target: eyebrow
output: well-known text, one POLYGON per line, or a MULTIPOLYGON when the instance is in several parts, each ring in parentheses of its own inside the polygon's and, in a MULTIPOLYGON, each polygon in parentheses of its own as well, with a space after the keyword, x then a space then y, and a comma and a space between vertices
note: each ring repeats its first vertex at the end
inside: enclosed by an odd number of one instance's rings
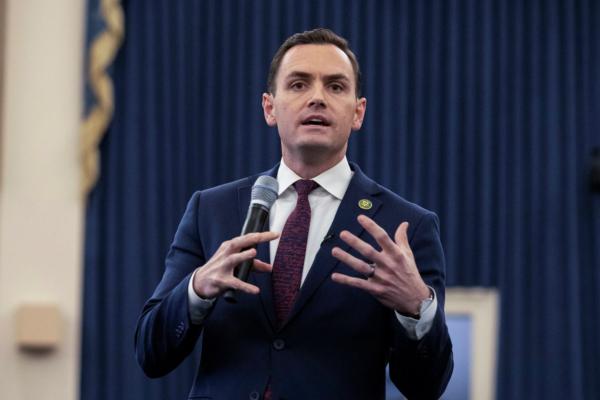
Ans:
POLYGON ((302 79, 309 79, 313 76, 311 74, 304 72, 296 71, 292 71, 291 73, 286 76, 286 80, 295 79, 299 78, 302 79))
MULTIPOLYGON (((300 71, 293 71, 286 77, 286 81, 293 79, 304 79, 309 80, 313 79, 313 74, 308 73, 300 71)), ((325 75, 323 79, 327 82, 336 81, 344 81, 350 83, 350 79, 346 75, 341 73, 336 73, 338 74, 325 75)))

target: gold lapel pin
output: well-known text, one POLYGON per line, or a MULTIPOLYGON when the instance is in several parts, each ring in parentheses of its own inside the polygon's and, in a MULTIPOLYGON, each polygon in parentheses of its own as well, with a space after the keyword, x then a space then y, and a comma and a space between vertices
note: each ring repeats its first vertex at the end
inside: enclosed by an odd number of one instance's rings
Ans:
POLYGON ((367 199, 361 199, 360 201, 359 199, 358 206, 362 209, 367 210, 371 209, 373 205, 371 201, 367 199))

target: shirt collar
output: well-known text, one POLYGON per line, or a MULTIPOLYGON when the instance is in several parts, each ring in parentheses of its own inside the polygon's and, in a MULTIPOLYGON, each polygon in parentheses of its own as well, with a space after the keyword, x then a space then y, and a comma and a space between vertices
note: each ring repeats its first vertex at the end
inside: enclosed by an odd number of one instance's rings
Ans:
MULTIPOLYGON (((340 200, 342 199, 353 175, 353 173, 345 156, 338 164, 320 174, 312 179, 322 188, 330 194, 340 200)), ((302 178, 289 168, 282 159, 277 174, 277 179, 279 186, 279 195, 286 191, 294 183, 302 178)))

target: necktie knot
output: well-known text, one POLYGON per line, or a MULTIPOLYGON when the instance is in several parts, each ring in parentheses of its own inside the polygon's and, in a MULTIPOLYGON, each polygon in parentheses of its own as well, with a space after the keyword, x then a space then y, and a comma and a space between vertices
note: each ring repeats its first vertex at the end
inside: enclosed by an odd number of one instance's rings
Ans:
POLYGON ((311 180, 299 180, 294 183, 294 185, 295 189, 299 196, 305 196, 307 195, 319 186, 315 181, 311 180))

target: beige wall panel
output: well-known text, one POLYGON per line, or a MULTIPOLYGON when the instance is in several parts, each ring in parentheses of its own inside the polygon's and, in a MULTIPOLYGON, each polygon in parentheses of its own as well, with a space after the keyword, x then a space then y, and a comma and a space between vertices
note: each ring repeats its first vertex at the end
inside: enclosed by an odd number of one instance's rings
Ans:
POLYGON ((82 202, 79 194, 78 125, 80 121, 84 1, 78 0, 5 0, 5 16, 4 77, 2 117, 0 131, 2 135, 0 178, 0 399, 28 400, 47 399, 75 400, 78 396, 81 290, 82 202), (54 304, 60 313, 61 335, 55 351, 30 353, 19 350, 16 341, 16 312, 22 304, 54 304))

